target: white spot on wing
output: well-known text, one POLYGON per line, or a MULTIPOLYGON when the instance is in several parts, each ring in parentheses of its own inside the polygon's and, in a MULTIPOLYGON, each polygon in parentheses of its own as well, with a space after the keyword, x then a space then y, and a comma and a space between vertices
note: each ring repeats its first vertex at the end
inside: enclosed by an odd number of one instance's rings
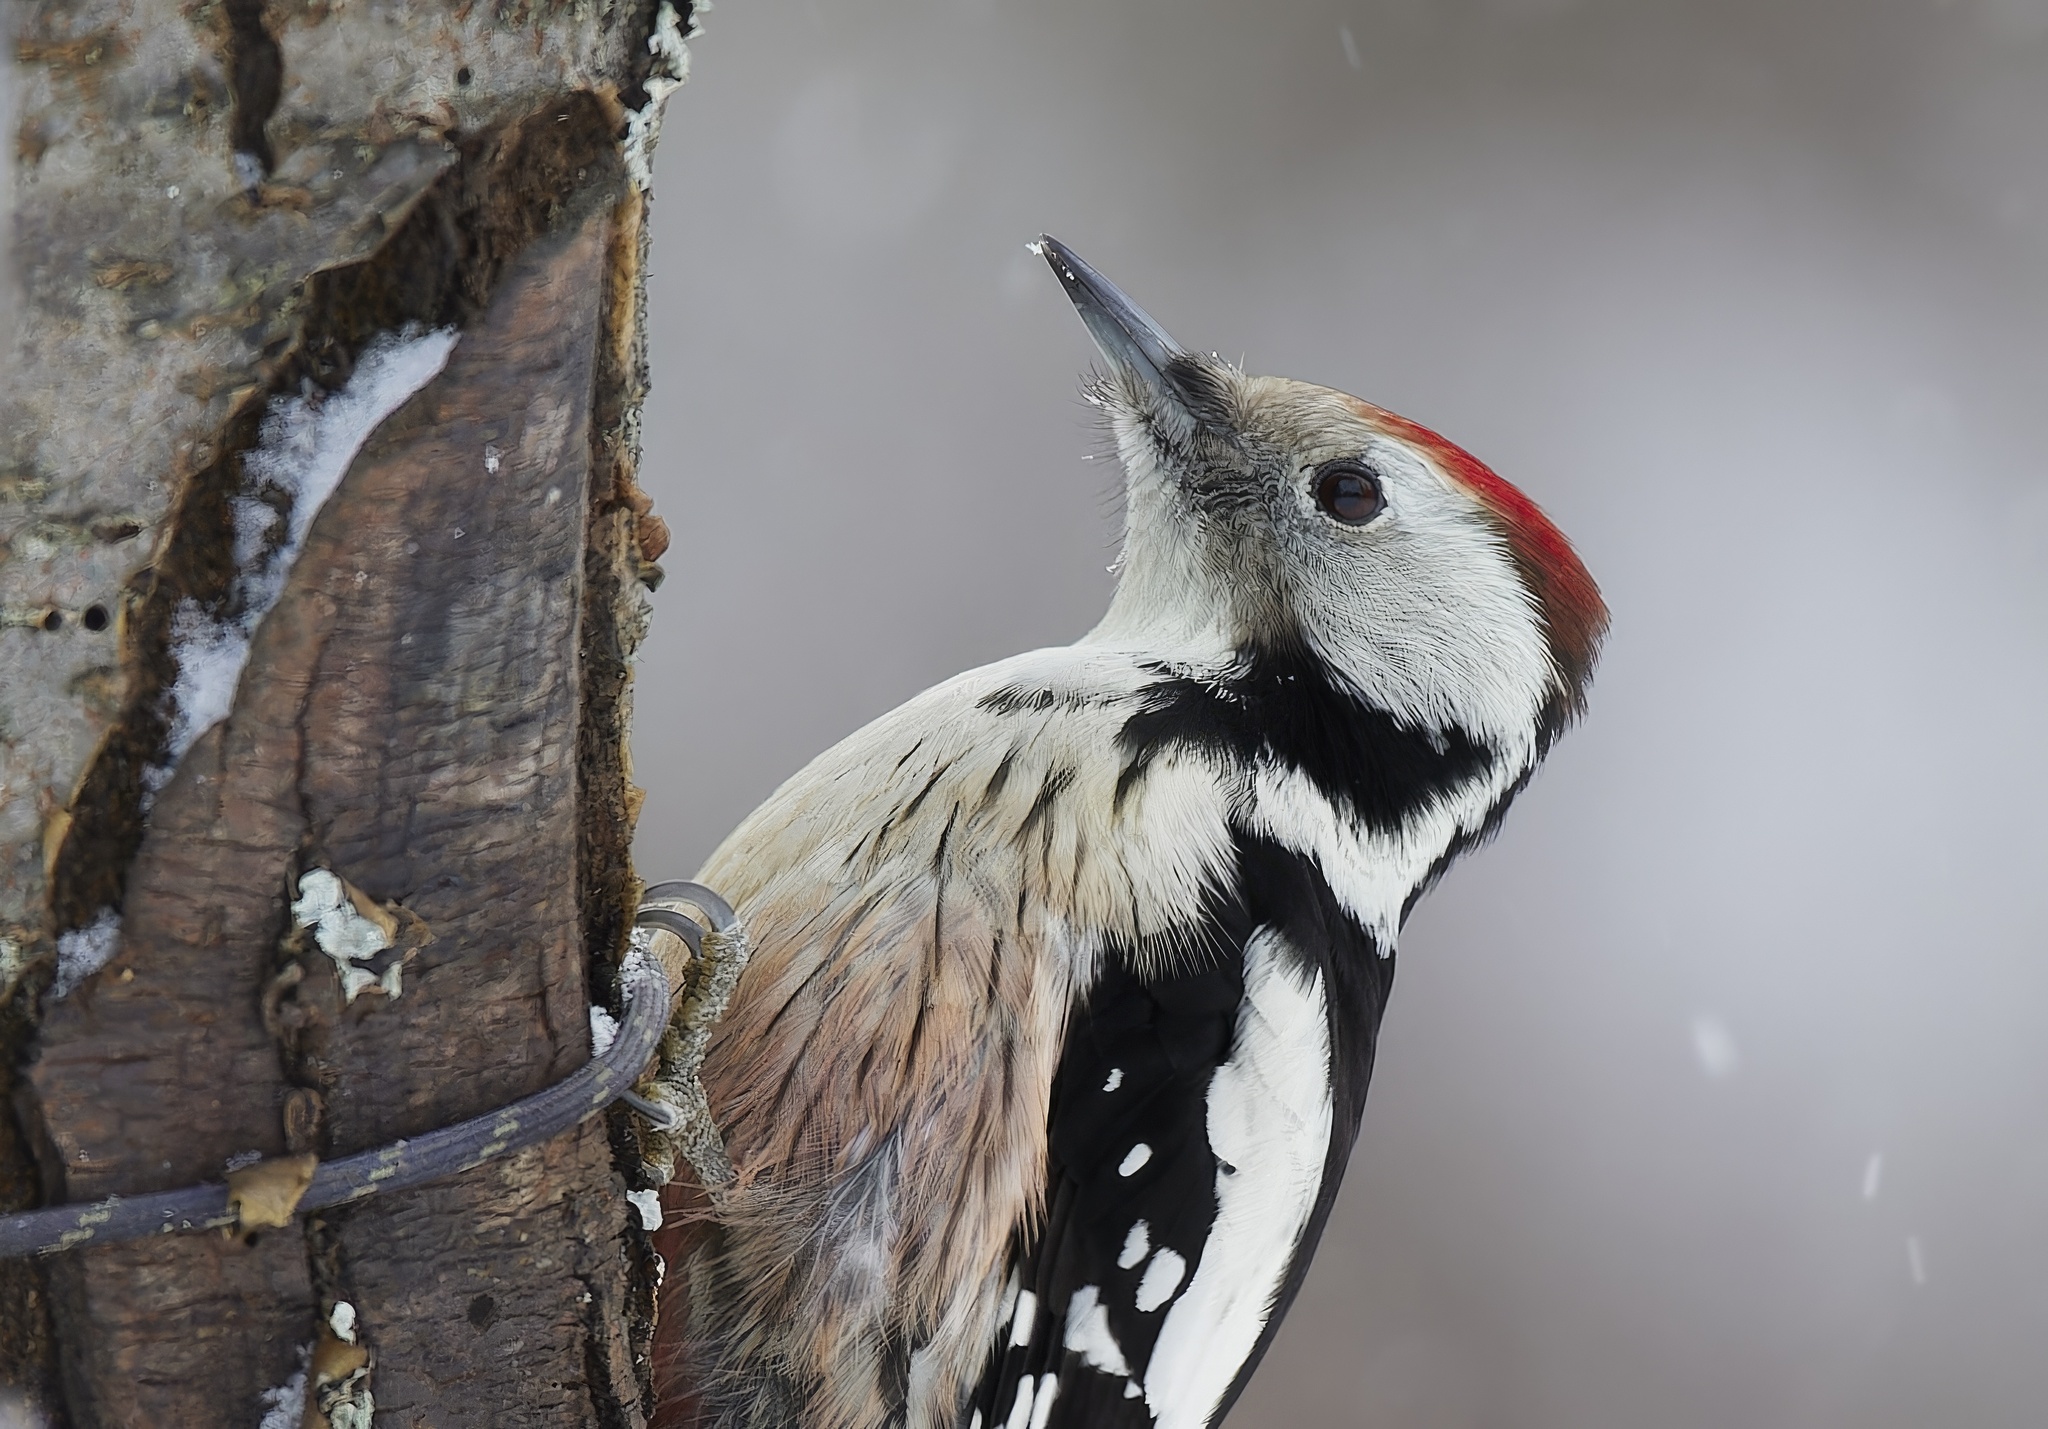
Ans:
POLYGON ((1044 1429, 1048 1422, 1058 1388, 1058 1379, 1056 1373, 1048 1372, 1040 1378, 1039 1386, 1034 1398, 1029 1429, 1044 1429))
POLYGON ((1005 1424, 1005 1429, 1027 1429, 1032 1407, 1035 1377, 1030 1375, 1020 1377, 1016 1400, 1005 1424))
POLYGON ((1129 1366, 1108 1322, 1106 1307, 1100 1303, 1099 1287, 1091 1285, 1082 1288, 1073 1295, 1067 1314, 1063 1348, 1080 1356, 1084 1364, 1103 1373, 1129 1377, 1129 1366))
POLYGON ((1136 1309, 1148 1313, 1157 1309, 1167 1301, 1179 1286, 1186 1272, 1186 1263, 1183 1257, 1171 1249, 1162 1247, 1153 1257, 1147 1266, 1136 1293, 1136 1309))
POLYGON ((1118 1258, 1117 1265, 1123 1269, 1133 1268, 1143 1260, 1150 1250, 1148 1221, 1139 1218, 1131 1227, 1118 1258))
POLYGON ((1145 1399, 1160 1429, 1205 1429, 1213 1410, 1256 1344, 1320 1190, 1332 1127, 1327 1012, 1320 972, 1299 978, 1276 931, 1260 928, 1245 948, 1245 998, 1240 1005, 1232 1056, 1212 1078, 1207 1101, 1207 1132, 1213 1154, 1236 1167, 1236 1174, 1216 1176, 1217 1211, 1196 1273, 1166 1317, 1145 1374, 1145 1399))
POLYGON ((1111 1068, 1102 1089, 1105 1092, 1115 1092, 1121 1085, 1124 1078, 1123 1068, 1111 1068))
POLYGON ((1027 1346, 1030 1342, 1035 1322, 1037 1306, 1035 1293, 1028 1291, 1020 1291, 1017 1300, 1016 1312, 1012 1324, 1010 1344, 1017 1347, 1027 1346))
POLYGON ((1881 1186, 1883 1159, 1881 1153, 1873 1153, 1866 1164, 1862 1182, 1862 1196, 1865 1201, 1874 1201, 1878 1196, 1881 1186))
POLYGON ((1118 1174, 1122 1177, 1129 1177, 1144 1166, 1151 1158, 1152 1152, 1148 1144, 1140 1142, 1134 1145, 1119 1165, 1118 1174))

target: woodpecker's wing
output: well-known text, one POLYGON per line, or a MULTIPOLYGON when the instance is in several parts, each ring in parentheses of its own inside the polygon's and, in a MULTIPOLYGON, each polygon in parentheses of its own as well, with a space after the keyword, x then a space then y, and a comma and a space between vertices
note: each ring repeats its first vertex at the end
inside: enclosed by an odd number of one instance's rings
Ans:
POLYGON ((986 1429, 1213 1424, 1237 1393, 1297 1287, 1349 1154, 1392 964, 1375 938, 1435 852, 1423 849, 1415 876, 1384 858, 1404 846, 1339 820, 1312 775, 1330 760, 1286 755, 1275 736, 1349 729, 1312 708, 1273 710, 1308 684, 1280 678, 1258 699, 1114 649, 1074 648, 1018 657, 938 686, 827 752, 748 818, 699 875, 739 907, 755 951, 705 1060, 704 1083, 738 1176, 688 1274, 690 1344, 717 1426, 942 1424, 963 1401, 986 1429), (1007 1272, 1019 1282, 1006 1318, 1000 1304, 1007 1272))
POLYGON ((719 1426, 852 1425, 944 1423, 979 1375, 1018 1226, 1043 1205, 1049 1103, 1071 1010, 1094 976, 1107 937, 1135 945, 1186 925, 1201 888, 1223 885, 1232 851, 1221 762, 1200 751, 1161 751, 1137 787, 1124 788, 1117 735, 1156 676, 1126 653, 1057 649, 1018 657, 932 689, 820 756, 747 819, 698 876, 732 900, 748 927, 753 957, 708 1050, 703 1082, 738 1176, 689 1268, 689 1347, 719 1426))
POLYGON ((1236 880, 1200 910, 1198 944, 1169 957, 1154 949, 1115 948, 1070 1023, 1052 1096, 1047 1214, 1017 1240, 1009 1315, 962 1419, 962 1429, 1203 1429, 1220 1421, 1255 1367, 1297 1290, 1337 1190, 1358 1122, 1392 964, 1331 894, 1313 860, 1261 839, 1238 835, 1236 880))

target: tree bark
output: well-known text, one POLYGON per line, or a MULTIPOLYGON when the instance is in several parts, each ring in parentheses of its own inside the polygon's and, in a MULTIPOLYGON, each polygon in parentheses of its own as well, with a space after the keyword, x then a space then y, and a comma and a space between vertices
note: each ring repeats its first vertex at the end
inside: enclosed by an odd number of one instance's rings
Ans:
MULTIPOLYGON (((560 1078, 590 1055, 589 1002, 608 997, 631 908, 628 667, 667 534, 634 483, 648 152, 689 18, 665 4, 372 7, 353 0, 70 0, 20 12, 11 245, 19 306, 0 428, 0 1209, 217 1181, 236 1158, 352 1153, 487 1111, 560 1078), (446 363, 372 430, 325 501, 279 471, 318 459, 394 353, 438 344, 446 363), (333 872, 389 937, 366 955, 337 955, 291 908, 314 872, 333 872)), ((373 1404, 383 1424, 644 1424, 653 1258, 623 1193, 637 1151, 615 1117, 444 1182, 236 1238, 197 1236, 75 1250, 42 1263, 0 1262, 0 1376, 69 1425, 299 1423, 346 1423, 373 1404)))

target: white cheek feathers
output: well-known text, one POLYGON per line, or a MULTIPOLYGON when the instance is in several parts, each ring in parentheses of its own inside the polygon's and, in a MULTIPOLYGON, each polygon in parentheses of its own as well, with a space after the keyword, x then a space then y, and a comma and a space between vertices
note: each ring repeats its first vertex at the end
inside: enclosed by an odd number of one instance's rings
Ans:
POLYGON ((1560 676, 1538 612, 1505 540, 1470 499, 1419 457, 1381 442, 1376 465, 1384 473, 1387 507, 1370 525, 1355 532, 1325 531, 1322 540, 1300 542, 1301 604, 1316 611, 1301 627, 1315 653, 1365 703, 1417 728, 1441 732, 1458 729, 1513 760, 1523 758, 1533 745, 1539 711, 1559 690, 1560 676))

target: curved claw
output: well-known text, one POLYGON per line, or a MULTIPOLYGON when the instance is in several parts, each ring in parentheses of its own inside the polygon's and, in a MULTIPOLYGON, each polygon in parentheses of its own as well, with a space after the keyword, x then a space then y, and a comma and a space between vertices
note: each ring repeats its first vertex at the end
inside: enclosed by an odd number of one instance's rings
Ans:
POLYGON ((647 886, 634 919, 635 926, 670 933, 688 945, 692 955, 689 968, 671 970, 676 1001, 649 1097, 634 1093, 622 1098, 649 1123, 642 1142, 647 1177, 657 1185, 669 1180, 679 1157, 688 1162, 703 1189, 716 1201, 736 1179, 699 1076, 713 1027, 721 1018, 750 954, 743 926, 731 905, 714 891, 695 882, 675 880, 647 886))
POLYGON ((732 906, 713 890, 692 881, 672 880, 649 885, 643 892, 641 906, 643 911, 656 900, 686 902, 698 908, 710 922, 714 930, 721 933, 732 933, 738 926, 739 920, 732 906))
POLYGON ((656 1102, 629 1089, 619 1094, 619 1099, 649 1121, 656 1130, 665 1133, 671 1133, 681 1130, 686 1124, 686 1118, 676 1110, 656 1102))
POLYGON ((704 929, 697 921, 671 908, 643 903, 636 913, 635 926, 656 928, 673 933, 688 945, 694 958, 701 958, 704 929))

